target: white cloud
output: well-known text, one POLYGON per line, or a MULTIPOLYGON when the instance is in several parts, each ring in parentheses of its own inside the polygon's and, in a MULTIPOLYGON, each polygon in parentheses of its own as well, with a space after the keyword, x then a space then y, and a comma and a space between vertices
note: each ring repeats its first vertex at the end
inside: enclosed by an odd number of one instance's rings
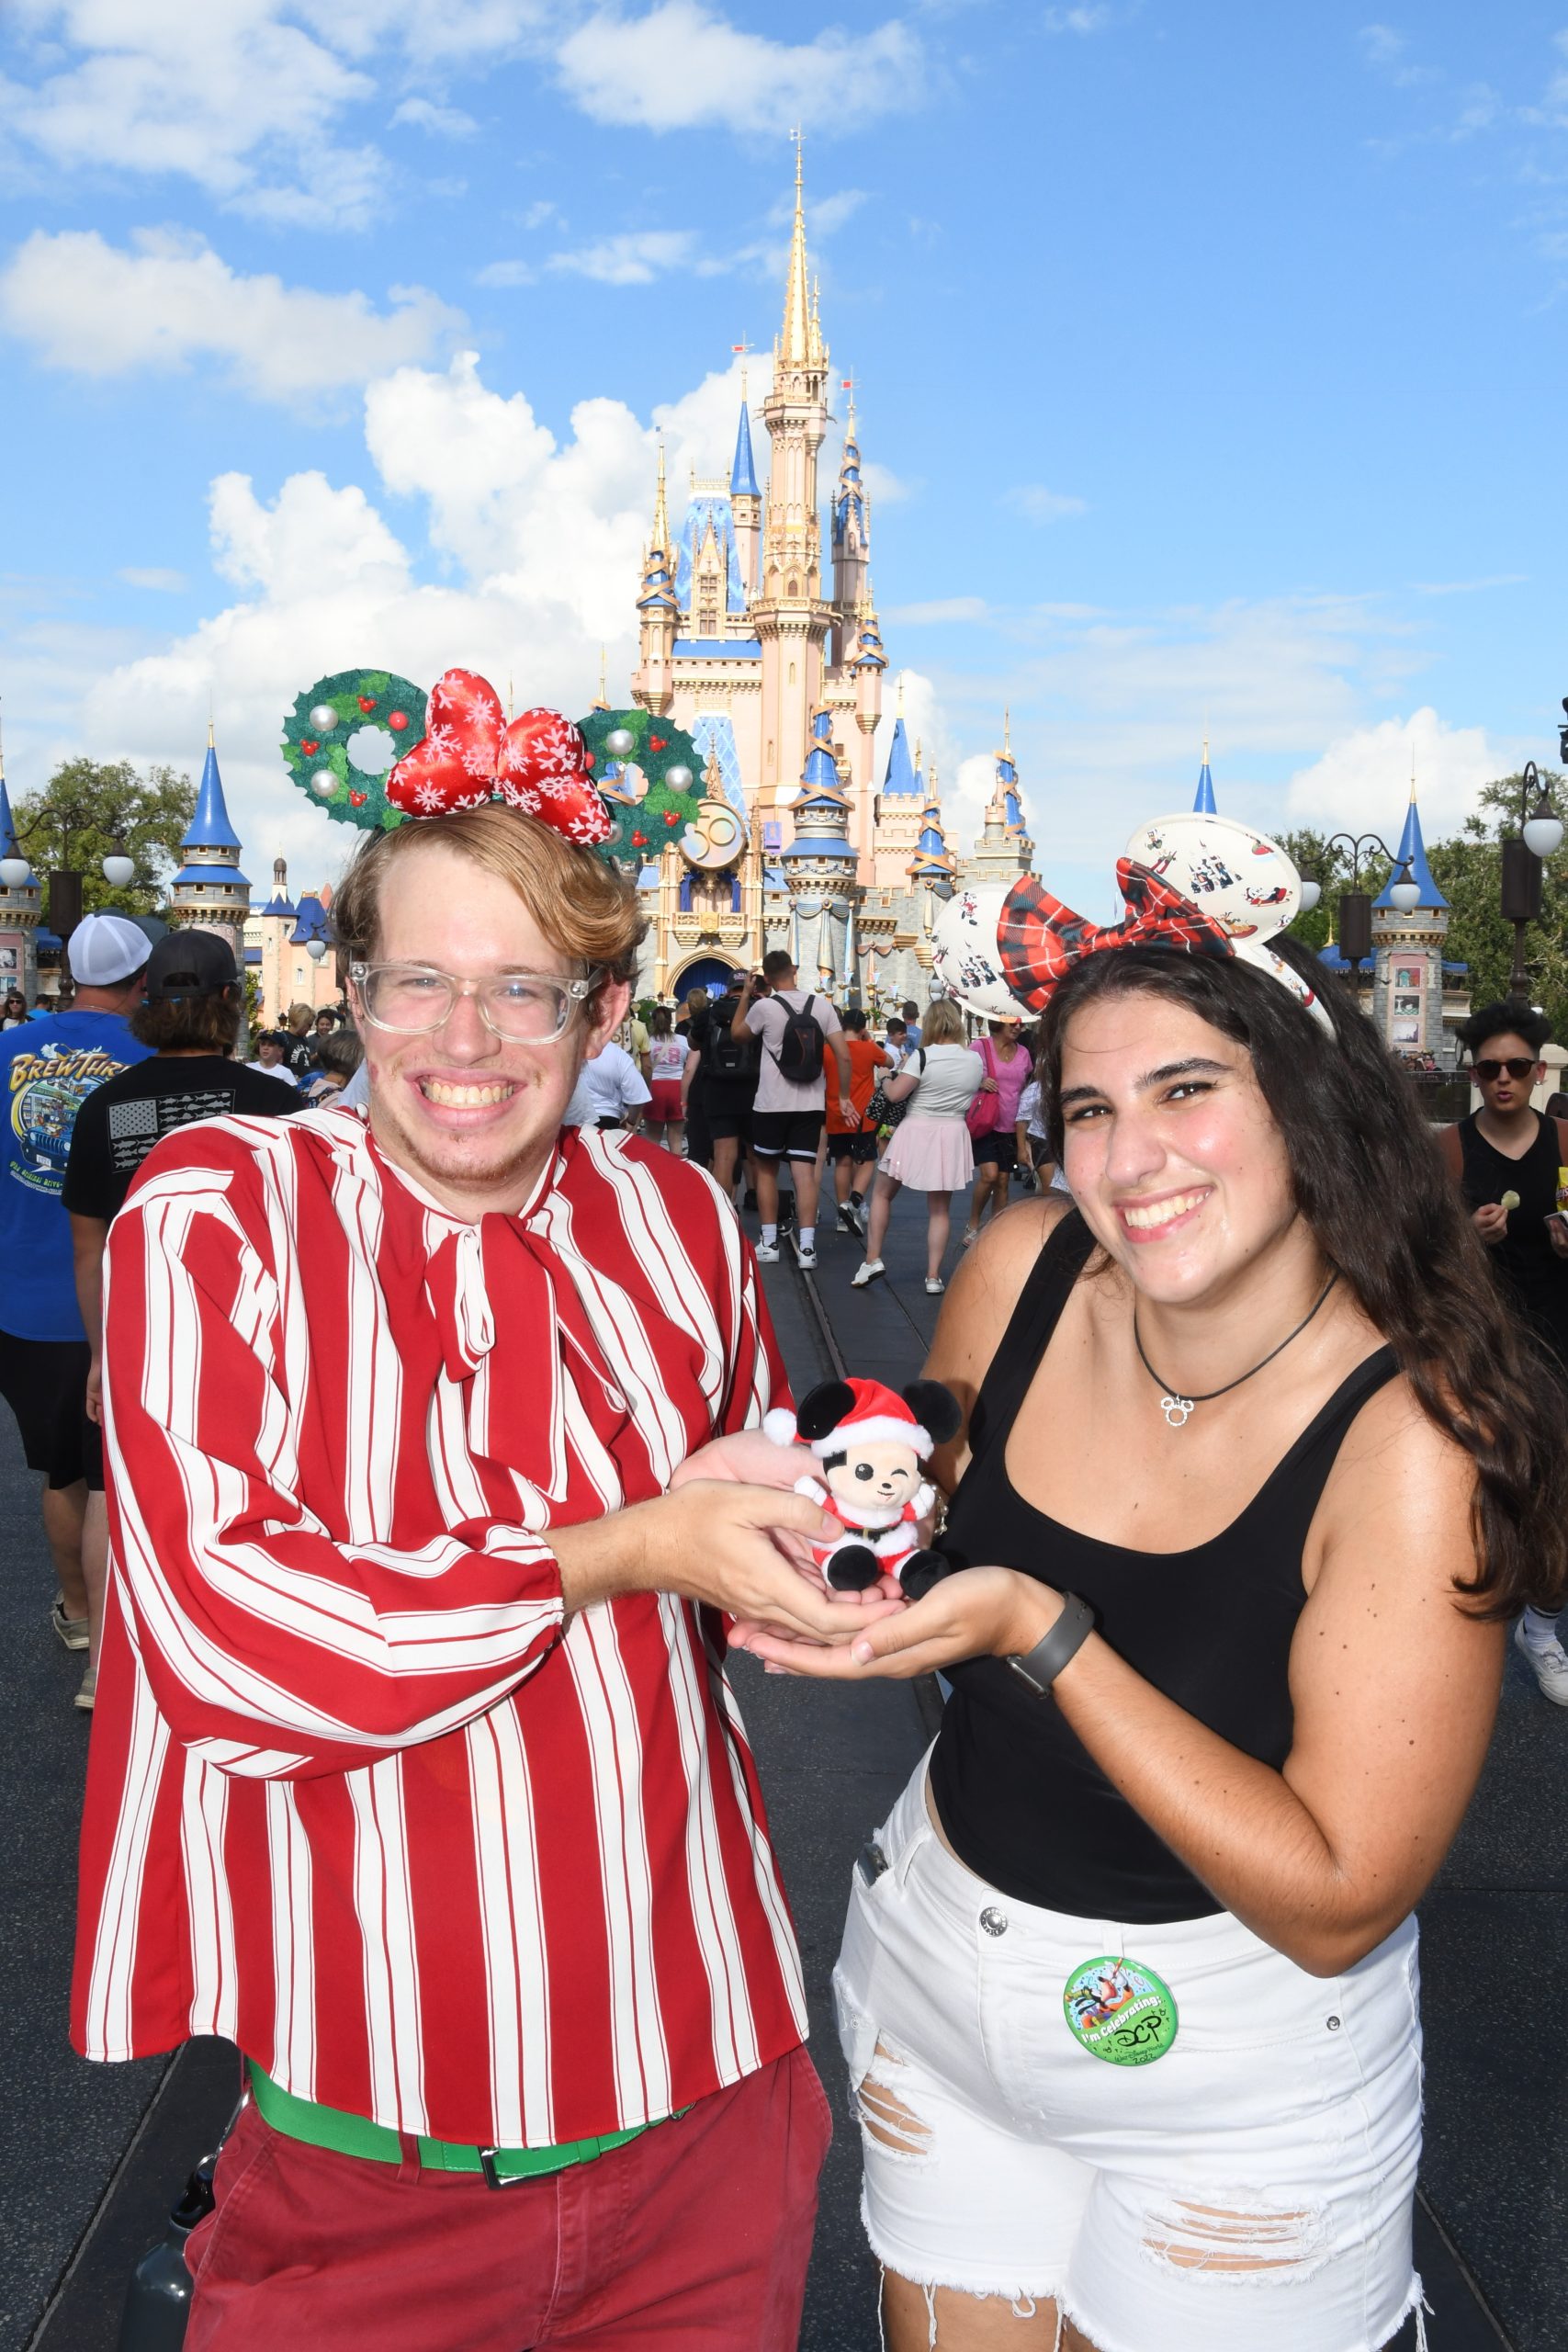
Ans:
POLYGON ((1408 46, 1405 37, 1386 24, 1373 23, 1360 28, 1356 35, 1364 61, 1371 66, 1381 69, 1389 69, 1398 65, 1408 46))
POLYGON ((1047 33, 1087 36, 1104 30, 1114 21, 1114 11, 1108 5, 1051 6, 1045 10, 1043 21, 1047 33))
POLYGON ((549 256, 547 266, 552 271, 578 275, 608 285, 644 284, 669 271, 688 266, 694 262, 697 242, 694 232, 687 231, 644 231, 618 233, 575 251, 560 251, 549 256))
POLYGON ((1004 503, 1011 506, 1032 523, 1042 526, 1086 513, 1088 504, 1079 497, 1053 492, 1041 484, 1027 484, 1013 488, 1005 494, 1004 503))
POLYGON ((912 107, 924 95, 924 55, 919 38, 897 18, 854 37, 830 28, 808 42, 792 45, 737 28, 696 0, 662 0, 640 17, 602 10, 569 35, 557 50, 557 64, 568 94, 595 120, 665 131, 712 124, 734 130, 783 132, 797 122, 829 113, 840 126, 912 107))
MULTIPOLYGON (((376 97, 376 73, 479 67, 500 56, 537 53, 559 26, 560 0, 213 0, 194 10, 186 0, 10 0, 8 25, 32 34, 39 69, 30 85, 0 76, 0 133, 57 170, 183 176, 228 207, 284 225, 362 230, 383 211, 394 170, 378 147, 345 137, 344 116, 376 97)), ((436 99, 414 96, 398 107, 392 120, 446 136, 468 135, 468 117, 436 99)))
POLYGON ((1518 746, 1491 739, 1483 727, 1451 727, 1428 704, 1415 710, 1408 718, 1392 718, 1353 729, 1332 741, 1321 757, 1292 776, 1286 798, 1291 821, 1328 829, 1376 830, 1393 846, 1392 831, 1414 768, 1425 833, 1429 841, 1454 831, 1472 810, 1480 786, 1515 770, 1522 754, 1518 746))
POLYGON ((863 458, 862 477, 871 503, 879 508, 887 504, 900 503, 914 495, 918 484, 911 484, 878 461, 863 458))
POLYGON ((390 311, 377 311, 365 293, 329 294, 287 286, 275 275, 240 276, 198 237, 150 230, 134 232, 132 253, 112 247, 95 231, 34 232, 0 273, 0 324, 33 347, 44 364, 94 376, 183 369, 201 356, 216 358, 238 385, 261 399, 294 403, 361 383, 404 360, 425 356, 464 325, 462 315, 423 288, 392 288, 390 311))
POLYGON ((188 177, 220 201, 313 225, 363 227, 375 211, 382 168, 373 151, 340 152, 333 133, 343 109, 372 94, 372 82, 298 23, 283 21, 279 0, 248 0, 192 10, 178 0, 34 0, 32 20, 48 39, 40 52, 51 62, 73 51, 76 60, 42 74, 31 88, 0 79, 0 126, 61 172, 112 169, 188 177))
MULTIPOLYGON (((146 642, 59 650, 51 707, 66 734, 59 751, 198 763, 210 693, 230 804, 255 872, 281 852, 298 885, 331 876, 354 846, 348 829, 328 823, 287 780, 276 752, 281 718, 299 692, 334 670, 378 663, 425 686, 454 663, 478 669, 523 702, 547 700, 575 714, 587 708, 596 688, 601 643, 617 692, 635 661, 635 593, 652 505, 658 427, 665 436, 674 517, 689 471, 728 471, 739 407, 739 359, 644 421, 617 400, 591 399, 573 410, 569 437, 551 434, 521 393, 507 398, 485 386, 473 354, 460 355, 444 373, 405 367, 369 388, 366 435, 374 468, 363 485, 299 472, 267 497, 243 474, 222 475, 210 488, 210 535, 214 567, 231 586, 231 600, 196 627, 149 649, 146 642), (427 551, 446 567, 440 582, 421 577, 427 551)), ((768 371, 752 364, 752 396, 764 397, 768 371)), ((36 671, 47 658, 37 645, 28 653, 36 671)))
POLYGON ((1492 575, 1454 582, 1415 583, 1416 593, 1422 596, 1436 597, 1472 594, 1524 583, 1528 581, 1529 575, 1517 574, 1492 575))
MULTIPOLYGON (((806 201, 805 213, 808 236, 814 243, 833 236, 857 212, 867 199, 867 191, 851 187, 806 201)), ((794 220, 792 205, 786 214, 781 206, 773 217, 794 220)))
POLYGON ((459 108, 439 105, 422 97, 412 97, 400 102, 391 117, 392 127, 407 125, 420 129, 433 136, 461 140, 470 138, 478 132, 479 125, 472 116, 459 108))
POLYGON ((534 267, 521 259, 514 258, 498 261, 485 266, 475 272, 475 283, 487 288, 512 288, 535 282, 537 275, 534 267))
POLYGON ((130 586, 155 594, 181 594, 188 587, 187 577, 180 571, 160 567, 126 567, 119 571, 118 577, 130 586))

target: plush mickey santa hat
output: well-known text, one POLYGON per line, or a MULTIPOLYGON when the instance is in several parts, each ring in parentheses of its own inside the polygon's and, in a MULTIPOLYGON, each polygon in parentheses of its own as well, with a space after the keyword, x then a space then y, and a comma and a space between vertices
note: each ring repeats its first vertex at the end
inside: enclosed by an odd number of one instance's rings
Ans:
POLYGON ((804 1442, 819 1460, 844 1452, 849 1444, 895 1443, 909 1447, 920 1461, 956 1434, 962 1416, 955 1398, 940 1382, 919 1381, 908 1385, 901 1395, 875 1380, 851 1379, 823 1382, 806 1395, 796 1415, 783 1408, 769 1412, 763 1419, 764 1433, 777 1443, 804 1442))

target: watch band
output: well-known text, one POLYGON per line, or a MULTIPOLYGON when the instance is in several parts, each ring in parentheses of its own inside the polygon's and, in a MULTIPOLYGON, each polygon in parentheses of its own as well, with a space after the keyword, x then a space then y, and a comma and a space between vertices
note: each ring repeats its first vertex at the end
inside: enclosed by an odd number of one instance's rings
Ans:
POLYGON ((1076 1655, 1095 1626, 1094 1611, 1081 1598, 1070 1592, 1064 1595, 1061 1613, 1047 1634, 1026 1654, 1008 1654, 1006 1664, 1039 1698, 1044 1696, 1055 1679, 1076 1655))

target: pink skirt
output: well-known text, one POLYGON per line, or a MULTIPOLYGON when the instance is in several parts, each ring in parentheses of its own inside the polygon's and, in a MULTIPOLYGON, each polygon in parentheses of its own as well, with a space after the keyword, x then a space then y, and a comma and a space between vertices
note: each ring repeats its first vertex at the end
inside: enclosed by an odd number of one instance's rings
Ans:
POLYGON ((909 1115, 896 1128, 879 1165, 882 1171, 912 1189, 930 1192, 950 1192, 969 1186, 974 1175, 973 1149, 966 1123, 962 1117, 909 1115))

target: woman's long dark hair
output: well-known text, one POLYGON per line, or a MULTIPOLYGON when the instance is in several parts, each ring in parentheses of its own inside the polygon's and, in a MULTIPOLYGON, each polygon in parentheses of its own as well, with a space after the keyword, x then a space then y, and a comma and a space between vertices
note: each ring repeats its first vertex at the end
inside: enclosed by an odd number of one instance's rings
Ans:
POLYGON ((1479 1616, 1502 1620, 1528 1604, 1554 1613, 1568 1586, 1568 1464, 1562 1387, 1507 1306, 1411 1087, 1346 989, 1299 944, 1284 938, 1272 944, 1316 989, 1335 1024, 1332 1039, 1279 981, 1243 961, 1136 946, 1088 957, 1055 989, 1043 1018, 1040 1070, 1054 1152, 1060 1162, 1064 1124, 1058 1108, 1064 1034, 1074 1013, 1093 1000, 1145 992, 1179 1003, 1248 1051, 1259 1088, 1285 1143, 1298 1210, 1395 1356, 1427 1417, 1470 1454, 1477 1475, 1471 1519, 1478 1565, 1474 1578, 1457 1580, 1479 1616))

